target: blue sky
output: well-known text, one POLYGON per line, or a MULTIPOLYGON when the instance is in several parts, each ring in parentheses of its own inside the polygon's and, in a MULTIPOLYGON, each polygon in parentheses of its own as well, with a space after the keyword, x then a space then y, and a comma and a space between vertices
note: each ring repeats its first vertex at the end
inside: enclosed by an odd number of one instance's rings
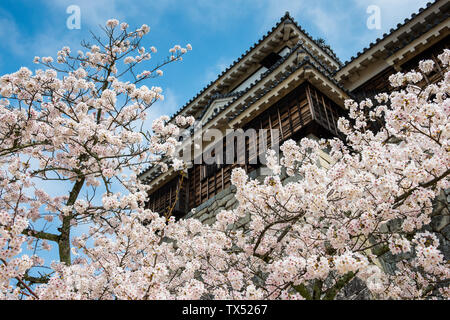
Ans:
POLYGON ((32 62, 34 56, 55 55, 57 50, 66 45, 75 50, 79 49, 80 40, 89 39, 89 31, 99 32, 98 26, 110 18, 116 18, 133 26, 139 26, 145 23, 152 27, 146 43, 157 47, 158 53, 154 55, 152 63, 161 62, 173 45, 191 43, 193 48, 182 62, 167 67, 163 77, 151 85, 161 85, 165 94, 165 100, 154 105, 153 115, 172 114, 183 105, 268 31, 288 11, 303 28, 315 38, 322 37, 328 42, 343 62, 347 60, 397 24, 426 4, 426 0, 222 0, 54 0, 1 0, 0 7, 0 75, 15 71, 24 65, 33 70, 37 67, 32 62), (69 16, 65 10, 70 5, 78 5, 81 10, 81 29, 68 30, 65 22, 69 16), (368 5, 378 5, 381 11, 381 30, 367 29, 366 22, 370 14, 366 12, 368 5))

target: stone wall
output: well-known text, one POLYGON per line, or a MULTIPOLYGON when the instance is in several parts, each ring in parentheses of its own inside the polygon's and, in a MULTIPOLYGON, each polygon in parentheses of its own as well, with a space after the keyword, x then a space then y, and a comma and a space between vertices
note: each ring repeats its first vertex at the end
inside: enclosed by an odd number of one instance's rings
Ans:
POLYGON ((230 210, 236 208, 238 204, 236 199, 234 195, 236 188, 235 186, 232 186, 224 190, 223 190, 213 197, 209 199, 193 210, 186 215, 186 218, 194 218, 199 219, 202 223, 209 224, 213 224, 215 220, 215 216, 222 210, 230 210))

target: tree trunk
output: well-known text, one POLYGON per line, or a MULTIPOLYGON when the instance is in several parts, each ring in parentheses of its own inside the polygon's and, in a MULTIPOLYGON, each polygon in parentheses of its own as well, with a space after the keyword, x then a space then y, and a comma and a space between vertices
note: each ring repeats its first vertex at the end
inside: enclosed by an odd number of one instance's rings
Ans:
MULTIPOLYGON (((60 262, 64 262, 67 266, 71 264, 70 237, 71 225, 71 221, 74 215, 70 214, 63 218, 62 226, 60 229, 61 234, 60 234, 58 243, 59 249, 60 262)), ((66 205, 69 206, 73 205, 75 203, 85 181, 84 177, 76 181, 69 195, 69 198, 66 205)))

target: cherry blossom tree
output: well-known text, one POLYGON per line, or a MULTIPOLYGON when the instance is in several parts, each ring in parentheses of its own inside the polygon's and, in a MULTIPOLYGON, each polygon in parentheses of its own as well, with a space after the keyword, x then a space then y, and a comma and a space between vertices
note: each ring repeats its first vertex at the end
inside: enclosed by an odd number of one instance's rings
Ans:
MULTIPOLYGON (((166 171, 166 161, 181 173, 184 166, 175 158, 179 128, 193 125, 194 118, 177 117, 173 123, 166 116, 153 121, 153 134, 136 125, 153 102, 161 97, 161 89, 137 84, 155 75, 159 67, 137 74, 134 67, 151 57, 138 43, 149 27, 129 32, 126 24, 110 19, 105 29, 108 41, 97 46, 88 46, 88 52, 72 55, 67 47, 59 52, 56 66, 49 57, 38 59, 49 69, 36 71, 35 76, 26 68, 0 78, 1 109, 0 134, 1 187, 0 216, 0 294, 2 299, 314 299, 334 299, 355 279, 364 284, 373 299, 403 299, 448 298, 450 269, 438 237, 424 228, 430 221, 437 196, 449 187, 450 158, 449 119, 450 50, 445 50, 439 57, 446 76, 437 84, 423 85, 423 76, 435 67, 432 61, 421 61, 418 71, 394 74, 389 80, 395 90, 360 102, 346 101, 349 117, 339 119, 338 125, 345 139, 287 141, 281 147, 282 157, 269 150, 267 163, 273 173, 262 181, 250 179, 243 169, 234 169, 231 182, 236 186, 237 209, 221 211, 211 226, 194 219, 174 219, 170 211, 161 214, 144 208, 148 188, 137 179, 137 173, 146 165, 159 165, 166 171), (45 263, 39 255, 27 256, 20 251, 24 245, 46 248, 48 241, 59 246, 60 260, 51 264, 49 273, 41 277, 30 276, 30 270, 45 263), (70 182, 73 186, 67 196, 52 197, 36 185, 51 180, 70 182), (57 225, 59 234, 36 230, 34 224, 43 219, 57 225), (89 221, 89 231, 75 237, 70 234, 71 227, 89 221), (321 150, 328 152, 333 161, 329 168, 322 167, 318 160, 321 150), (397 262, 393 271, 384 268, 385 255, 396 256, 397 262), (121 194, 112 190, 113 182, 122 184, 129 193, 121 194), (95 203, 95 192, 102 193, 101 203, 95 203), (285 175, 293 178, 283 183, 285 175), (119 80, 127 75, 131 80, 119 80)), ((167 62, 178 60, 189 48, 174 46, 167 62)))
MULTIPOLYGON (((33 253, 50 249, 53 244, 58 247, 60 264, 67 267, 76 262, 71 253, 71 232, 73 228, 83 224, 93 226, 92 232, 105 232, 121 219, 122 215, 143 206, 148 190, 135 177, 144 166, 157 165, 174 152, 178 128, 171 124, 165 125, 166 116, 154 123, 153 135, 144 127, 147 111, 154 102, 163 98, 161 88, 144 84, 151 79, 162 75, 160 68, 169 63, 181 60, 183 55, 192 47, 188 44, 185 49, 175 44, 166 60, 145 71, 142 66, 158 51, 152 46, 148 52, 141 43, 144 36, 151 30, 146 24, 135 30, 130 30, 128 25, 111 18, 102 29, 104 37, 93 36, 94 45, 86 42, 81 44, 86 51, 71 52, 70 48, 65 47, 58 51, 56 63, 52 57, 35 57, 34 62, 44 68, 32 72, 24 67, 12 74, 3 75, 0 79, 0 236, 0 298, 16 298, 21 295, 38 298, 31 287, 37 283, 47 283, 55 269, 47 267, 39 276, 31 275, 32 268, 41 270, 45 263, 39 254, 27 255, 19 253, 26 247, 33 253), (52 196, 46 188, 51 183, 60 183, 61 188, 70 188, 66 195, 52 196), (119 185, 130 193, 125 195, 113 192, 114 185, 119 185), (15 279, 18 283, 15 287, 9 279, 15 279), (94 200, 101 197, 100 202, 94 200)), ((185 122, 191 123, 193 118, 185 118, 185 122)))

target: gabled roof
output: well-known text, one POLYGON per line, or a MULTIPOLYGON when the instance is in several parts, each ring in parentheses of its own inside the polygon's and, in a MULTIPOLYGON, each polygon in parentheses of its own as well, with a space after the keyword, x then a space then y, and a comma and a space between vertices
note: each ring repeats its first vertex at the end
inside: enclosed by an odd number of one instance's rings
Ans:
POLYGON ((286 12, 284 16, 277 22, 277 24, 260 39, 256 42, 237 59, 230 64, 223 72, 219 74, 216 80, 212 81, 201 90, 174 114, 171 118, 171 120, 173 119, 187 109, 208 90, 212 88, 216 83, 242 61, 251 54, 254 50, 273 34, 281 25, 286 24, 291 24, 297 28, 301 35, 313 43, 336 64, 336 69, 343 65, 342 63, 331 48, 320 41, 313 39, 310 34, 306 31, 290 16, 289 12, 286 12))
MULTIPOLYGON (((266 71, 258 79, 245 89, 231 94, 219 95, 213 96, 212 101, 219 98, 229 98, 231 99, 221 106, 214 109, 212 113, 208 113, 209 117, 205 120, 204 124, 212 124, 213 120, 219 117, 224 118, 230 123, 236 119, 257 101, 269 93, 275 88, 285 82, 290 76, 303 70, 308 74, 314 74, 319 75, 327 81, 329 86, 336 92, 340 92, 339 97, 350 95, 333 77, 333 71, 329 67, 325 65, 306 47, 302 41, 299 41, 289 52, 266 71), (277 76, 274 81, 267 82, 266 79, 273 75, 276 70, 277 76), (264 88, 257 93, 253 90, 262 83, 264 83, 264 88), (241 100, 250 91, 254 91, 249 100, 241 100), (300 62, 297 60, 301 56, 300 62)), ((145 180, 150 181, 161 175, 157 169, 153 170, 153 167, 149 167, 139 174, 141 176, 146 175, 145 180)), ((211 108, 205 108, 204 111, 208 110, 211 108)))
MULTIPOLYGON (((282 74, 283 75, 279 78, 262 92, 258 97, 254 97, 249 103, 250 104, 254 103, 258 99, 262 98, 266 93, 283 81, 291 74, 302 67, 308 65, 318 71, 323 75, 327 77, 333 84, 344 92, 348 94, 344 88, 332 77, 333 72, 318 59, 314 57, 310 50, 304 46, 302 42, 298 42, 291 50, 289 54, 282 58, 270 68, 261 75, 261 77, 246 89, 238 92, 233 97, 233 99, 226 104, 216 110, 206 121, 209 122, 230 106, 247 92, 257 85, 273 72, 277 68, 285 62, 290 57, 295 53, 299 54, 304 52, 308 54, 302 62, 291 68, 282 74)), ((243 110, 227 119, 230 121, 236 118, 243 110)))

